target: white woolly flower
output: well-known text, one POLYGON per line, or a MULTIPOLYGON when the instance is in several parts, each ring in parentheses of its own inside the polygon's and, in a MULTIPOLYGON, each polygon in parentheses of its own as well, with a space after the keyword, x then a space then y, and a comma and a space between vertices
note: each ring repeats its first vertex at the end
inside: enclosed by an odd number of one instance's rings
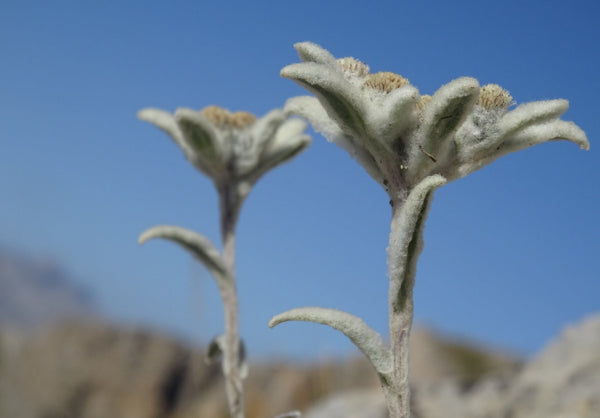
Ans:
POLYGON ((209 106, 199 111, 185 108, 178 108, 173 115, 162 110, 150 108, 144 109, 137 113, 139 119, 152 123, 166 132, 183 151, 187 159, 197 168, 212 179, 218 187, 228 184, 244 184, 247 188, 257 181, 268 170, 288 160, 306 148, 310 142, 310 137, 304 134, 306 123, 298 119, 289 119, 281 109, 275 109, 258 119, 249 112, 238 112, 232 113, 225 109, 217 106, 209 106))
POLYGON ((406 197, 407 192, 428 176, 439 174, 449 181, 460 178, 504 155, 550 140, 564 139, 576 143, 583 149, 589 149, 589 143, 584 132, 574 124, 558 119, 568 108, 567 100, 551 100, 523 104, 509 111, 512 100, 510 94, 499 86, 492 84, 481 87, 476 79, 467 77, 458 78, 443 86, 431 96, 423 95, 402 76, 389 72, 371 73, 367 65, 353 58, 336 59, 327 51, 313 43, 305 42, 294 45, 304 62, 287 66, 281 70, 281 75, 294 80, 317 97, 302 96, 290 99, 286 104, 285 111, 298 114, 309 120, 315 129, 350 153, 376 181, 383 185, 393 199, 406 197))

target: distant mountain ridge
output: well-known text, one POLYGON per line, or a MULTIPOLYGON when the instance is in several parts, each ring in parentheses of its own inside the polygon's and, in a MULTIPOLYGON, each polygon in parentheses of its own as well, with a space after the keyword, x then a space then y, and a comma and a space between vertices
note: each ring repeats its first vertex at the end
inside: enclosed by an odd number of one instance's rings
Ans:
POLYGON ((4 327, 31 328, 36 328, 64 318, 87 316, 93 316, 93 301, 90 292, 72 278, 59 263, 47 258, 36 257, 25 253, 0 246, 0 326, 4 327))

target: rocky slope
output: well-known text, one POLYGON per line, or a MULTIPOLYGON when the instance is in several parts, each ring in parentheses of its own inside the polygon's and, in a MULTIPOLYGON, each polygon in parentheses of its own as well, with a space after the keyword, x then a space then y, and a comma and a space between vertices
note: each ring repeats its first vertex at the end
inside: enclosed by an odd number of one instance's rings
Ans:
MULTIPOLYGON (((56 264, 9 253, 0 248, 0 418, 228 418, 222 380, 218 365, 206 366, 201 350, 154 332, 102 323, 93 318, 89 297, 56 264)), ((411 338, 411 378, 414 418, 600 418, 600 313, 570 327, 527 365, 507 354, 444 337, 431 330, 416 328, 411 338)), ((361 357, 309 365, 299 365, 281 361, 264 364, 251 364, 251 372, 246 384, 246 418, 269 418, 289 410, 303 410, 305 418, 386 418, 386 412, 375 373, 361 357)))
MULTIPOLYGON (((227 417, 222 380, 218 366, 206 366, 202 353, 166 337, 142 330, 126 329, 97 322, 64 322, 32 335, 7 332, 0 334, 0 417, 41 418, 150 418, 227 417)), ((292 409, 306 410, 317 401, 335 392, 353 389, 377 389, 378 381, 370 366, 359 359, 302 366, 283 362, 251 365, 251 374, 246 383, 247 418, 270 417, 292 409)), ((477 376, 501 368, 515 369, 515 361, 505 356, 489 354, 475 348, 439 339, 431 331, 414 333, 413 347, 416 352, 413 373, 416 382, 440 382, 450 378, 458 382, 473 384, 477 376)))
MULTIPOLYGON (((518 372, 510 371, 481 378, 466 387, 455 379, 451 378, 428 382, 420 381, 413 385, 413 418, 600 418, 600 313, 569 327, 551 344, 518 372)), ((383 400, 380 392, 371 390, 338 394, 316 405, 305 414, 305 418, 387 418, 383 400)))

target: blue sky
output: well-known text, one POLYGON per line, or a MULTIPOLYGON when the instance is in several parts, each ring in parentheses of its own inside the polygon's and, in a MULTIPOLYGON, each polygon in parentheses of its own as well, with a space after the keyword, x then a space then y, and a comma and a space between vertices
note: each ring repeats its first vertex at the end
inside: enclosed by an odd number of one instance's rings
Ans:
MULTIPOLYGON (((464 74, 507 88, 517 102, 564 97, 572 103, 563 119, 575 121, 589 136, 592 151, 586 153, 569 143, 549 143, 507 157, 437 191, 427 225, 415 292, 416 320, 445 332, 528 354, 535 353, 564 326, 600 309, 600 200, 598 190, 600 159, 596 150, 600 131, 598 114, 600 30, 597 26, 598 4, 592 1, 482 1, 226 2, 176 1, 98 2, 24 1, 0 3, 0 244, 56 258, 95 294, 100 309, 112 318, 160 328, 195 341, 207 340, 222 330, 222 313, 216 287, 206 272, 177 246, 154 241, 142 247, 136 244, 138 233, 155 224, 168 223, 193 228, 219 243, 216 195, 210 182, 188 164, 174 144, 159 130, 136 119, 137 110, 151 106, 171 111, 181 106, 199 108, 212 104, 261 115, 306 91, 278 75, 282 66, 299 61, 293 43, 307 40, 319 43, 338 57, 353 56, 367 62, 373 71, 394 71, 406 77, 425 94, 464 74)), ((347 154, 312 131, 313 145, 295 160, 266 175, 253 190, 244 207, 238 230, 237 265, 244 337, 252 354, 307 358, 351 353, 355 348, 338 332, 312 323, 285 324, 271 331, 266 325, 271 316, 288 308, 311 305, 340 308, 363 317, 374 328, 387 334, 386 252, 390 214, 387 195, 347 154)))

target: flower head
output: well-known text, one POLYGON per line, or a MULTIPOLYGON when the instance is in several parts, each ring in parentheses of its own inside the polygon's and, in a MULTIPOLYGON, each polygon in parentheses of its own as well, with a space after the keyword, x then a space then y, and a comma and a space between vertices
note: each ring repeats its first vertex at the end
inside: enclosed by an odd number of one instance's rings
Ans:
POLYGON ((273 110, 260 119, 248 112, 232 112, 218 106, 209 106, 199 111, 185 108, 177 109, 173 115, 161 110, 150 108, 141 110, 137 115, 140 119, 154 124, 170 135, 173 140, 183 151, 187 159, 197 168, 212 179, 218 188, 227 185, 237 185, 246 190, 270 169, 290 159, 308 146, 311 140, 304 132, 306 125, 301 119, 288 119, 285 113, 279 109, 273 110))
POLYGON ((303 96, 290 99, 286 104, 286 112, 302 115, 323 135, 349 152, 377 182, 383 186, 393 199, 406 197, 407 193, 426 177, 438 174, 450 181, 464 176, 488 164, 503 155, 551 140, 564 139, 576 143, 583 149, 589 149, 589 143, 584 132, 577 125, 558 119, 568 108, 567 100, 553 100, 522 104, 509 112, 513 99, 506 90, 495 84, 480 86, 477 80, 467 77, 456 79, 438 89, 432 96, 422 95, 405 77, 389 72, 371 73, 367 65, 353 58, 336 59, 327 51, 314 43, 304 42, 295 45, 303 62, 287 66, 281 70, 281 75, 293 80, 313 93, 315 97, 303 96))

